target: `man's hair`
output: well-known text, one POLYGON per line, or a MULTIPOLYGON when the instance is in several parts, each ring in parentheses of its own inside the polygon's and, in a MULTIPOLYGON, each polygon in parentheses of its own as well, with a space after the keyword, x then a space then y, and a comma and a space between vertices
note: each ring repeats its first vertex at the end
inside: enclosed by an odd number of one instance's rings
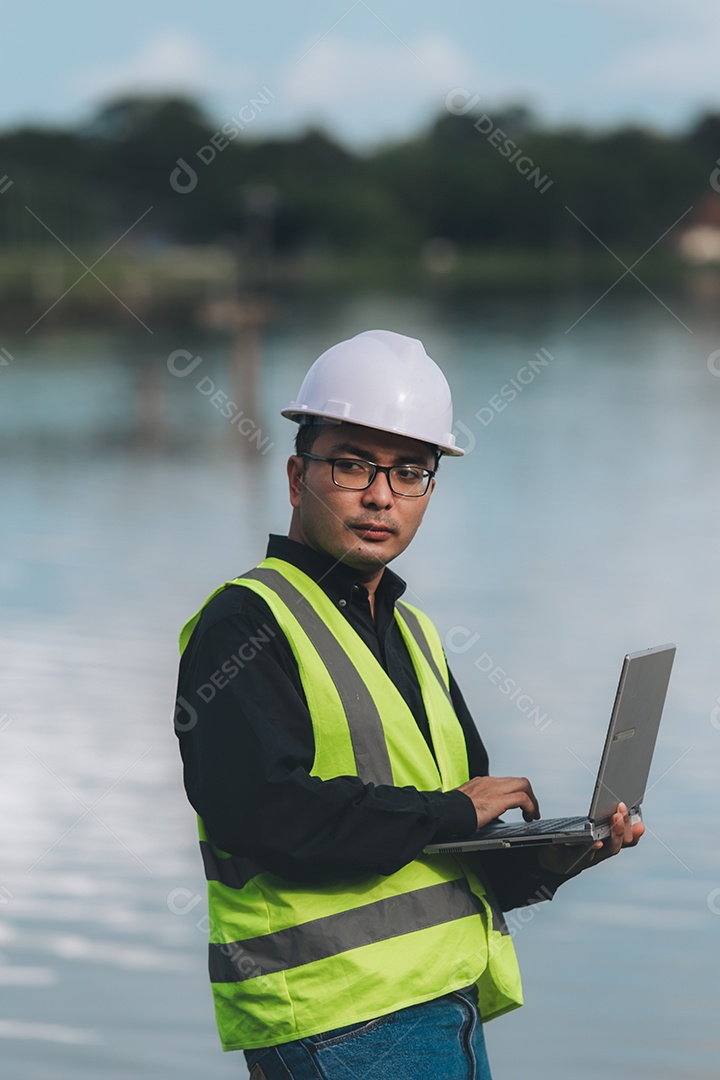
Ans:
MULTIPOLYGON (((318 437, 326 425, 311 421, 299 424, 295 439, 295 453, 299 455, 312 452, 312 449, 318 437)), ((431 444, 426 444, 431 453, 434 457, 435 461, 434 470, 438 470, 442 453, 436 447, 431 444)))
POLYGON ((320 424, 310 422, 299 424, 295 439, 295 451, 297 455, 311 452, 314 444, 316 440, 323 428, 320 424))

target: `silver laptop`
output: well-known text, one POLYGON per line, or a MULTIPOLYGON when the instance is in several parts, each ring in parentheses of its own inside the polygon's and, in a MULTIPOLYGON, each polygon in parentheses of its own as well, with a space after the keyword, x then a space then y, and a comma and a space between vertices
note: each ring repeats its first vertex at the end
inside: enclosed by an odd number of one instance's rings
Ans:
POLYGON ((590 809, 586 817, 560 818, 517 823, 492 822, 465 839, 427 846, 424 850, 429 853, 452 853, 552 843, 592 843, 609 835, 611 818, 621 800, 628 806, 631 822, 641 821, 641 809, 675 653, 675 645, 667 644, 625 656, 590 809))

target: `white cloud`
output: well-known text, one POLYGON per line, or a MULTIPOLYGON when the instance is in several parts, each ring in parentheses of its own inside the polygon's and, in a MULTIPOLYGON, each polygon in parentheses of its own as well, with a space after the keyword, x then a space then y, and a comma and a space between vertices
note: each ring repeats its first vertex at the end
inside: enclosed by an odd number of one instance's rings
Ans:
POLYGON ((314 44, 310 41, 300 53, 301 59, 285 72, 278 97, 283 103, 286 117, 291 112, 295 118, 325 123, 338 130, 365 128, 365 134, 380 137, 407 127, 408 115, 423 119, 442 109, 447 91, 459 86, 471 88, 478 82, 472 71, 473 65, 451 40, 441 35, 430 35, 400 40, 388 34, 386 40, 353 40, 334 34, 314 44))
POLYGON ((433 98, 470 78, 469 63, 452 42, 438 35, 404 42, 393 40, 373 42, 334 38, 327 38, 316 45, 287 74, 287 89, 297 104, 307 108, 361 99, 381 102, 389 99, 415 100, 419 98, 433 98))
POLYGON ((720 9, 715 0, 686 0, 682 11, 665 9, 663 21, 651 23, 653 28, 646 41, 627 48, 606 73, 603 82, 607 89, 616 92, 655 92, 662 100, 679 95, 684 99, 718 99, 717 65, 720 48, 720 9))
POLYGON ((166 31, 144 43, 136 53, 120 63, 107 65, 81 72, 72 80, 72 90, 76 96, 93 101, 126 92, 179 92, 187 95, 244 94, 253 89, 250 82, 252 73, 246 66, 220 64, 206 48, 189 35, 176 31, 166 31))

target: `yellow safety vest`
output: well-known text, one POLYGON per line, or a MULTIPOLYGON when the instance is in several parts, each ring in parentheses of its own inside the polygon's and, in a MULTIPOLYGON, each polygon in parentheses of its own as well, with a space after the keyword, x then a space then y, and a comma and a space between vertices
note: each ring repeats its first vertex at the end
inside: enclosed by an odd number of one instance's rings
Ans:
MULTIPOLYGON (((200 840, 209 888, 210 972, 221 1043, 226 1051, 274 1045, 376 1017, 478 983, 479 1010, 485 1022, 522 1004, 521 982, 512 940, 481 880, 461 857, 423 854, 391 875, 365 874, 316 887, 285 880, 247 860, 218 850, 200 821, 200 840)), ((313 724, 315 756, 311 774, 325 781, 340 775, 359 775, 364 782, 414 787, 422 791, 454 789, 468 779, 467 752, 463 733, 451 702, 447 666, 438 632, 424 613, 401 601, 394 612, 419 682, 437 762, 400 692, 350 624, 315 581, 284 559, 268 558, 255 570, 226 584, 250 589, 265 600, 293 650, 313 724)), ((184 651, 203 608, 183 628, 179 644, 184 651)))

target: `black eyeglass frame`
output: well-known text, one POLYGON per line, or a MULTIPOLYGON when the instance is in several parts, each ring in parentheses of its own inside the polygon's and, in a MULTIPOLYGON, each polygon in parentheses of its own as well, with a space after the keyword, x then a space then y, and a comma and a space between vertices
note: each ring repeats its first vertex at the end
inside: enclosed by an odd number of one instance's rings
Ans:
POLYGON ((425 475, 426 485, 423 492, 416 494, 396 491, 392 483, 391 473, 394 469, 407 467, 403 465, 381 466, 366 459, 342 457, 332 459, 320 456, 307 452, 303 452, 299 456, 308 458, 312 460, 330 463, 332 468, 332 480, 334 484, 344 490, 354 490, 359 491, 368 489, 374 481, 378 472, 385 473, 391 491, 399 497, 408 498, 420 498, 425 496, 428 492, 431 480, 436 476, 437 468, 432 470, 416 465, 425 475), (349 487, 338 482, 335 477, 335 464, 341 461, 350 461, 370 466, 373 470, 367 483, 361 487, 349 487))

